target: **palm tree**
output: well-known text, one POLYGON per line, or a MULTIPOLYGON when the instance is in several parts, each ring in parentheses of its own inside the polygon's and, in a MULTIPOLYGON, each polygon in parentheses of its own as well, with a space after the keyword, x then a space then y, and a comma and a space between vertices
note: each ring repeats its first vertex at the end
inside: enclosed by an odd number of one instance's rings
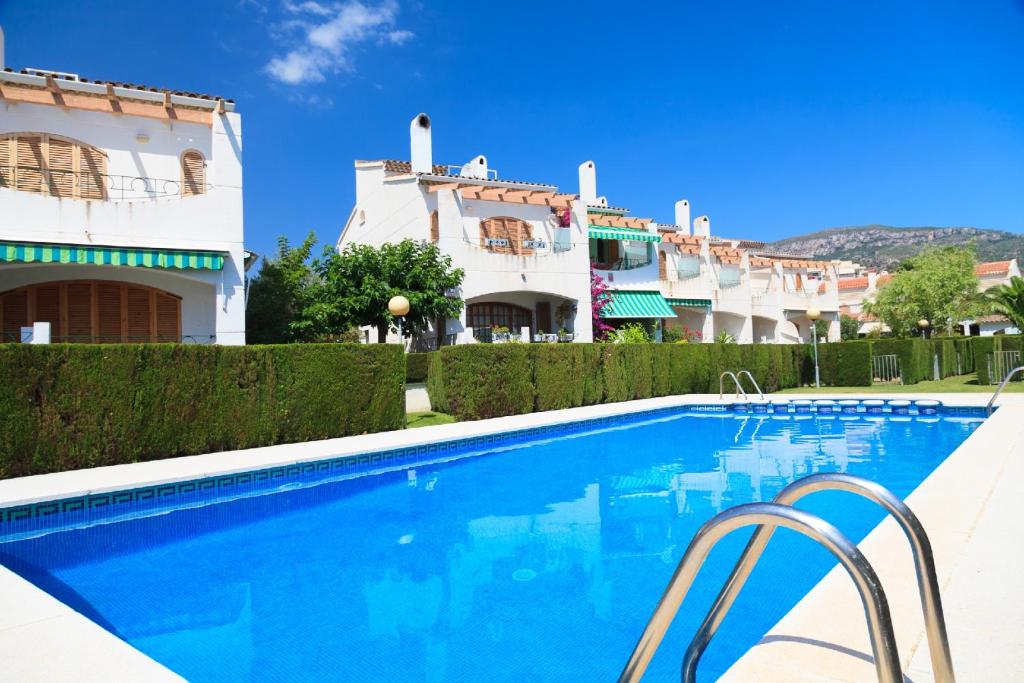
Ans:
POLYGON ((1009 283, 992 287, 985 292, 985 300, 992 311, 1004 315, 1020 330, 1024 330, 1024 278, 1015 276, 1010 279, 1009 283))

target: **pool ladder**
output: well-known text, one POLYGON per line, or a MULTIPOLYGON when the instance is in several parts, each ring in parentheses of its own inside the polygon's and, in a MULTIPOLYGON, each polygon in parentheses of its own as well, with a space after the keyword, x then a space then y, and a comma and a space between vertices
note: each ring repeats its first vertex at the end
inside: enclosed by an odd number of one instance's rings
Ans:
POLYGON ((759 395, 761 400, 764 400, 765 396, 752 374, 747 370, 741 369, 737 374, 730 371, 726 371, 720 374, 720 400, 724 395, 724 380, 728 375, 733 381, 736 388, 736 397, 740 398, 741 394, 745 400, 749 400, 749 397, 742 385, 741 379, 744 375, 749 378, 754 388, 759 395))
POLYGON ((991 416, 993 411, 994 404, 1000 394, 1010 380, 1019 372, 1024 371, 1024 366, 1019 366, 1009 371, 1005 377, 1002 380, 992 396, 986 407, 987 416, 991 416))
POLYGON ((951 683, 955 681, 931 546, 923 526, 902 500, 877 483, 847 474, 829 473, 811 475, 791 483, 780 491, 771 503, 752 503, 739 505, 715 515, 698 530, 679 563, 660 601, 619 678, 619 683, 634 683, 640 680, 708 554, 720 539, 741 527, 758 526, 685 653, 680 678, 685 683, 695 682, 699 659, 714 636, 778 526, 795 530, 811 538, 831 551, 853 580, 865 611, 877 677, 883 683, 902 683, 903 677, 886 596, 877 575, 857 546, 835 527, 820 517, 792 507, 801 498, 817 491, 840 490, 856 494, 875 502, 891 514, 910 542, 914 561, 934 677, 937 683, 951 683))

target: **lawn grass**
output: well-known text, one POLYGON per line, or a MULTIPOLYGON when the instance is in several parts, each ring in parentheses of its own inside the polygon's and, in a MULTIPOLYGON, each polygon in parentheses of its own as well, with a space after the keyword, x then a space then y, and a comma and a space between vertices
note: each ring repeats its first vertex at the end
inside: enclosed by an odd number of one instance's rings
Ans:
MULTIPOLYGON (((805 387, 785 389, 778 393, 821 393, 825 394, 840 393, 983 393, 990 394, 995 391, 997 385, 979 385, 974 374, 950 377, 936 381, 923 381, 914 385, 904 386, 893 384, 879 384, 862 387, 805 387)), ((1003 392, 1007 393, 1024 393, 1024 382, 1015 382, 1009 383, 1003 392)))
POLYGON ((444 413, 428 411, 422 412, 412 412, 407 415, 407 428, 413 428, 452 423, 456 421, 454 417, 444 413))

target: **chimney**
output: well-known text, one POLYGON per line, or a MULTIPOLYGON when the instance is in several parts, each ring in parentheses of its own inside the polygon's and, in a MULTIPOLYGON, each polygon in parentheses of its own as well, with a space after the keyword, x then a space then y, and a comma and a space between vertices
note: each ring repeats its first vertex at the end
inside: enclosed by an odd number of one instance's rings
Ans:
POLYGON ((579 192, 580 198, 584 204, 591 205, 597 203, 596 175, 596 169, 593 161, 587 161, 579 166, 579 192))
POLYGON ((410 138, 411 148, 410 153, 411 169, 413 173, 421 173, 428 174, 432 173, 432 155, 431 124, 429 116, 424 113, 419 113, 410 123, 410 138))
POLYGON ((710 220, 708 216, 704 215, 705 216, 700 216, 693 221, 693 235, 698 236, 709 237, 711 233, 710 228, 710 220))
POLYGON ((688 200, 685 199, 675 202, 675 223, 685 235, 690 235, 690 206, 688 200))
POLYGON ((489 170, 486 157, 482 155, 478 155, 461 167, 460 177, 464 177, 480 179, 487 179, 489 170))

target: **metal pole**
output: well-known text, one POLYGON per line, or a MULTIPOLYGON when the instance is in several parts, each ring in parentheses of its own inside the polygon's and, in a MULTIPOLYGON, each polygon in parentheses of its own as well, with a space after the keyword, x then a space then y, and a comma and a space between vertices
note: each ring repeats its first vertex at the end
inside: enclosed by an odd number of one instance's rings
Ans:
POLYGON ((817 345, 817 336, 816 331, 817 329, 816 320, 812 322, 813 340, 815 369, 815 384, 816 388, 820 388, 820 380, 817 345))

